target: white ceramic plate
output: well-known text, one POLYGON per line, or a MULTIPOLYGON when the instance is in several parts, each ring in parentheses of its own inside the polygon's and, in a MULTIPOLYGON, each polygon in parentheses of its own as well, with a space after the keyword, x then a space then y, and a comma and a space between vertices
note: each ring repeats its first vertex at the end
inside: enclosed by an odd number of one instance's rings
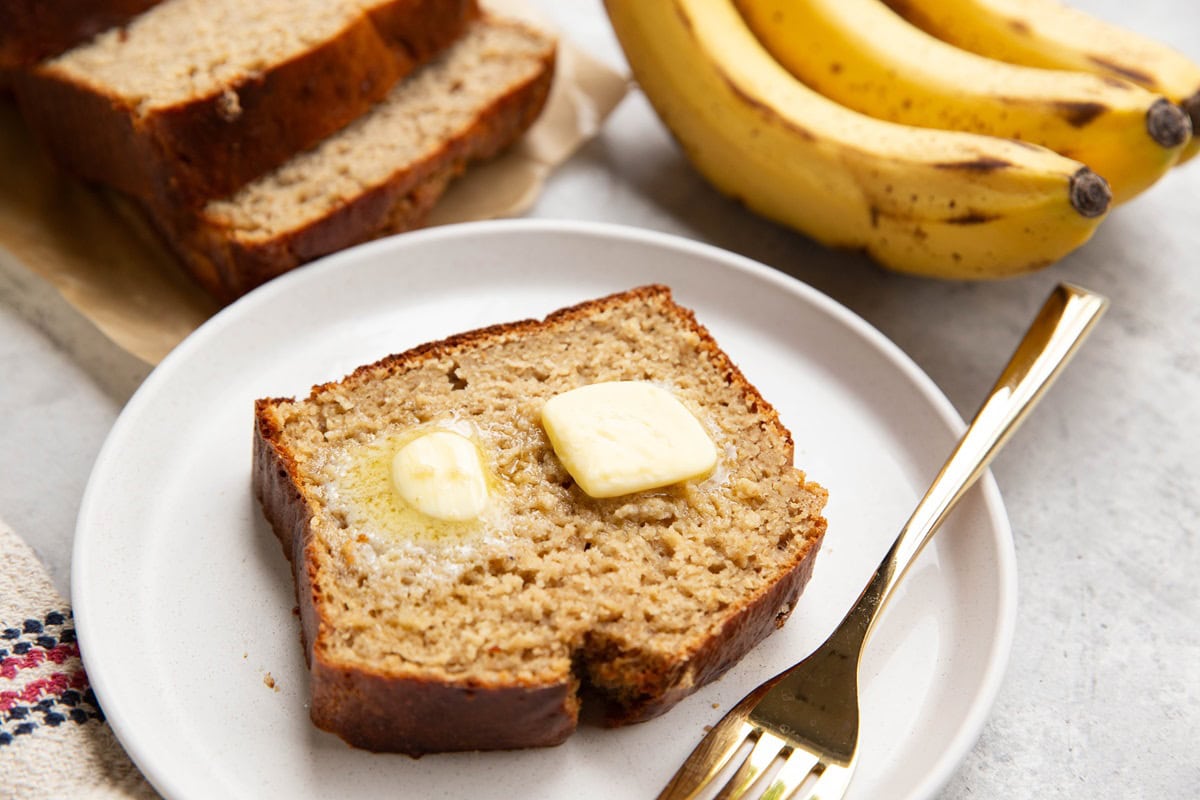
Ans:
MULTIPOLYGON (((73 600, 88 673, 121 743, 157 788, 169 798, 464 797, 626 798, 653 796, 705 731, 750 688, 813 650, 847 609, 950 449, 962 424, 947 400, 904 354, 866 323, 815 290, 763 266, 710 247, 647 232, 599 225, 503 222, 441 228, 382 241, 334 256, 269 284, 214 317, 163 361, 127 405, 99 456, 82 505, 73 559, 73 600), (797 463, 830 491, 828 534, 811 582, 790 622, 722 678, 657 720, 617 731, 585 726, 562 747, 518 752, 433 755, 418 759, 356 751, 308 723, 306 680, 288 565, 250 495, 251 404, 256 397, 304 394, 312 384, 339 378, 360 364, 465 329, 544 314, 565 305, 649 282, 668 283, 777 409, 795 437, 797 463)), ((863 669, 861 760, 851 797, 925 798, 938 791, 973 744, 994 698, 1009 651, 1015 611, 1015 575, 1011 536, 998 492, 989 476, 969 496, 917 563, 873 639, 863 669)))

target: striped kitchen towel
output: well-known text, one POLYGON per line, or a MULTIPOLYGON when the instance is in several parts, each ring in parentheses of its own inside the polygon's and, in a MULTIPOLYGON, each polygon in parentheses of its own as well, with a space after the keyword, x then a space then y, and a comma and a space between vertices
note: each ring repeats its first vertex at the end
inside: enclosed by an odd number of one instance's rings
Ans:
POLYGON ((37 800, 44 798, 158 798, 128 758, 108 726, 87 681, 75 635, 72 612, 52 584, 45 569, 30 547, 0 520, 0 799, 37 800))

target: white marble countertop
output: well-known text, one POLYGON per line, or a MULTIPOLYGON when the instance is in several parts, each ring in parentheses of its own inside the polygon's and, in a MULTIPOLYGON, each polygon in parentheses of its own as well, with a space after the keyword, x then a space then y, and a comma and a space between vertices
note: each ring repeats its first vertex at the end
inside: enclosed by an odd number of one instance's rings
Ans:
MULTIPOLYGON (((971 415, 1045 296, 1059 280, 1079 283, 1109 296, 1113 304, 1093 337, 993 467, 1013 525, 1019 570, 1020 602, 1014 647, 1003 687, 982 737, 941 796, 945 798, 1192 797, 1200 795, 1200 762, 1193 743, 1200 726, 1200 606, 1200 544, 1200 163, 1181 168, 1107 220, 1091 243, 1050 269, 1024 278, 986 285, 937 282, 887 274, 857 256, 825 251, 805 239, 760 220, 715 194, 690 170, 639 93, 633 92, 599 136, 553 177, 531 216, 624 223, 700 239, 772 265, 823 291, 867 319, 908 353, 939 385, 965 418, 971 415)), ((75 517, 93 460, 117 414, 150 369, 108 342, 49 287, 0 254, 0 515, 35 547, 66 594, 75 517)), ((1200 60, 1200 7, 1188 0, 1152 0, 1134 5, 1110 0, 1076 0, 1075 4, 1169 42, 1200 60)), ((540 3, 574 41, 617 66, 624 63, 598 2, 540 3)))

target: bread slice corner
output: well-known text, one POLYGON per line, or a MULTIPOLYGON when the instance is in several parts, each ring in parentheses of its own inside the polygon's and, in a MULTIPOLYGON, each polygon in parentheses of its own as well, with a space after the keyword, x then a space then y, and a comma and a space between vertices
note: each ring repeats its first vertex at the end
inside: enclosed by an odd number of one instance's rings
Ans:
POLYGON ((386 95, 393 85, 453 42, 480 11, 472 0, 162 0, 127 22, 14 76, 15 92, 27 123, 57 161, 74 175, 124 192, 148 203, 181 203, 194 206, 229 193, 350 123, 386 95))

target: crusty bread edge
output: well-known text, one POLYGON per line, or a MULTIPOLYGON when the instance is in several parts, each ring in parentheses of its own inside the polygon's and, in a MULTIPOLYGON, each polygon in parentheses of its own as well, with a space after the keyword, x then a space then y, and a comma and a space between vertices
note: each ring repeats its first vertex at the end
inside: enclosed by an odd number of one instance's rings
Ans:
POLYGON ((199 205, 208 199, 224 196, 345 126, 387 95, 394 84, 449 45, 479 13, 475 0, 397 0, 358 16, 331 38, 227 89, 143 115, 125 99, 58 70, 52 60, 17 74, 13 86, 27 124, 56 161, 73 174, 123 191, 151 205, 199 205))
POLYGON ((546 102, 554 78, 556 50, 550 47, 542 60, 540 69, 498 97, 481 112, 475 123, 462 135, 451 138, 416 164, 408 165, 387 180, 324 215, 279 236, 259 241, 241 241, 233 230, 197 210, 153 205, 146 210, 185 268, 220 302, 229 302, 273 278, 309 261, 375 238, 419 228, 452 180, 466 170, 470 163, 489 159, 515 142, 538 118, 546 102), (219 285, 214 286, 211 276, 217 276, 219 285))
POLYGON ((5 18, 6 27, 0 31, 0 89, 7 87, 16 73, 46 58, 52 57, 91 38, 102 31, 122 25, 162 0, 6 0, 5 18))
MULTIPOLYGON (((301 493, 298 467, 288 453, 271 409, 293 398, 268 398, 256 400, 252 489, 291 563, 301 618, 301 635, 310 672, 311 714, 314 723, 360 748, 417 755, 424 752, 483 749, 507 749, 558 744, 574 731, 578 717, 577 680, 572 674, 547 684, 490 686, 471 681, 455 683, 390 676, 381 671, 337 664, 327 658, 320 645, 323 634, 322 599, 315 580, 321 556, 311 529, 316 505, 301 493)), ((814 483, 803 484, 815 497, 808 546, 801 551, 785 576, 734 610, 717 632, 662 674, 636 676, 628 692, 607 694, 606 721, 614 726, 654 718, 728 669, 787 619, 810 576, 826 527, 819 514, 826 491, 814 483)), ((558 310, 542 320, 529 319, 481 328, 422 345, 362 366, 341 380, 313 386, 309 399, 339 386, 412 368, 430 359, 549 328, 639 299, 653 303, 675 315, 699 335, 700 345, 729 382, 743 392, 767 424, 786 440, 790 457, 793 440, 774 409, 745 378, 690 310, 674 304, 668 286, 648 285, 558 310)))

